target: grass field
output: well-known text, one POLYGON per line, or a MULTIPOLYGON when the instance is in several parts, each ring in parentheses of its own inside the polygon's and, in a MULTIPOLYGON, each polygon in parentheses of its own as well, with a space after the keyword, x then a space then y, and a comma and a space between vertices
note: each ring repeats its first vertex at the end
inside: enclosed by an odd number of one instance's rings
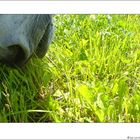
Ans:
POLYGON ((20 68, 14 69, 1 64, 0 71, 0 122, 140 122, 140 15, 56 15, 54 18, 55 32, 53 41, 46 56, 42 60, 34 58, 30 60, 28 64, 20 70, 20 68))

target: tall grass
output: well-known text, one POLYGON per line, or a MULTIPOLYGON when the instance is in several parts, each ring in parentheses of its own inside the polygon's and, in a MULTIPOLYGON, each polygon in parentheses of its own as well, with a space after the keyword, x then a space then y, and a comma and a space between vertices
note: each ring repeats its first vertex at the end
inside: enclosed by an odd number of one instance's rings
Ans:
POLYGON ((140 15, 54 15, 55 33, 54 38, 49 50, 45 57, 41 60, 33 58, 29 62, 25 67, 14 69, 1 65, 0 72, 0 122, 140 122, 140 15))

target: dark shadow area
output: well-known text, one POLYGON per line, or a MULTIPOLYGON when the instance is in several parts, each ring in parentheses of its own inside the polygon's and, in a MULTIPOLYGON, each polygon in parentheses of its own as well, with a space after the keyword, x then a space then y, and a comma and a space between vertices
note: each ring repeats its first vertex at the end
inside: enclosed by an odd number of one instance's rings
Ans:
POLYGON ((6 65, 2 64, 0 64, 0 122, 35 122, 46 121, 51 121, 48 116, 48 120, 46 118, 46 114, 45 116, 45 120, 43 120, 44 114, 47 113, 40 110, 47 110, 46 106, 43 105, 49 103, 49 96, 46 92, 46 89, 48 86, 50 78, 49 70, 47 69, 47 65, 44 61, 33 58, 25 65, 21 67, 10 67, 6 65), (46 74, 47 72, 49 75, 48 77, 46 74))

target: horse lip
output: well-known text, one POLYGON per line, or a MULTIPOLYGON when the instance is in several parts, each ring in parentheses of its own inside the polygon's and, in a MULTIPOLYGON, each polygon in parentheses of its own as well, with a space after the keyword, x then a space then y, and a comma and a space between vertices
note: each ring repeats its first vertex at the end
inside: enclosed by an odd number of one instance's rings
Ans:
POLYGON ((9 65, 22 65, 29 59, 30 53, 29 47, 24 45, 17 44, 13 44, 7 47, 0 47, 0 61, 3 63, 5 63, 9 65))

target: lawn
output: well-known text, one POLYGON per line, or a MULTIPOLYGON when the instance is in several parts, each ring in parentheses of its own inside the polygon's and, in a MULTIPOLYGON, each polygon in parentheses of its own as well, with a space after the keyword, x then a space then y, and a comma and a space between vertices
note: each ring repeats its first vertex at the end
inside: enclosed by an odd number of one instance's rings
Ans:
POLYGON ((32 58, 26 65, 21 68, 11 68, 1 64, 0 69, 0 122, 140 122, 140 15, 54 15, 54 22, 55 28, 54 37, 47 54, 43 59, 32 58))

